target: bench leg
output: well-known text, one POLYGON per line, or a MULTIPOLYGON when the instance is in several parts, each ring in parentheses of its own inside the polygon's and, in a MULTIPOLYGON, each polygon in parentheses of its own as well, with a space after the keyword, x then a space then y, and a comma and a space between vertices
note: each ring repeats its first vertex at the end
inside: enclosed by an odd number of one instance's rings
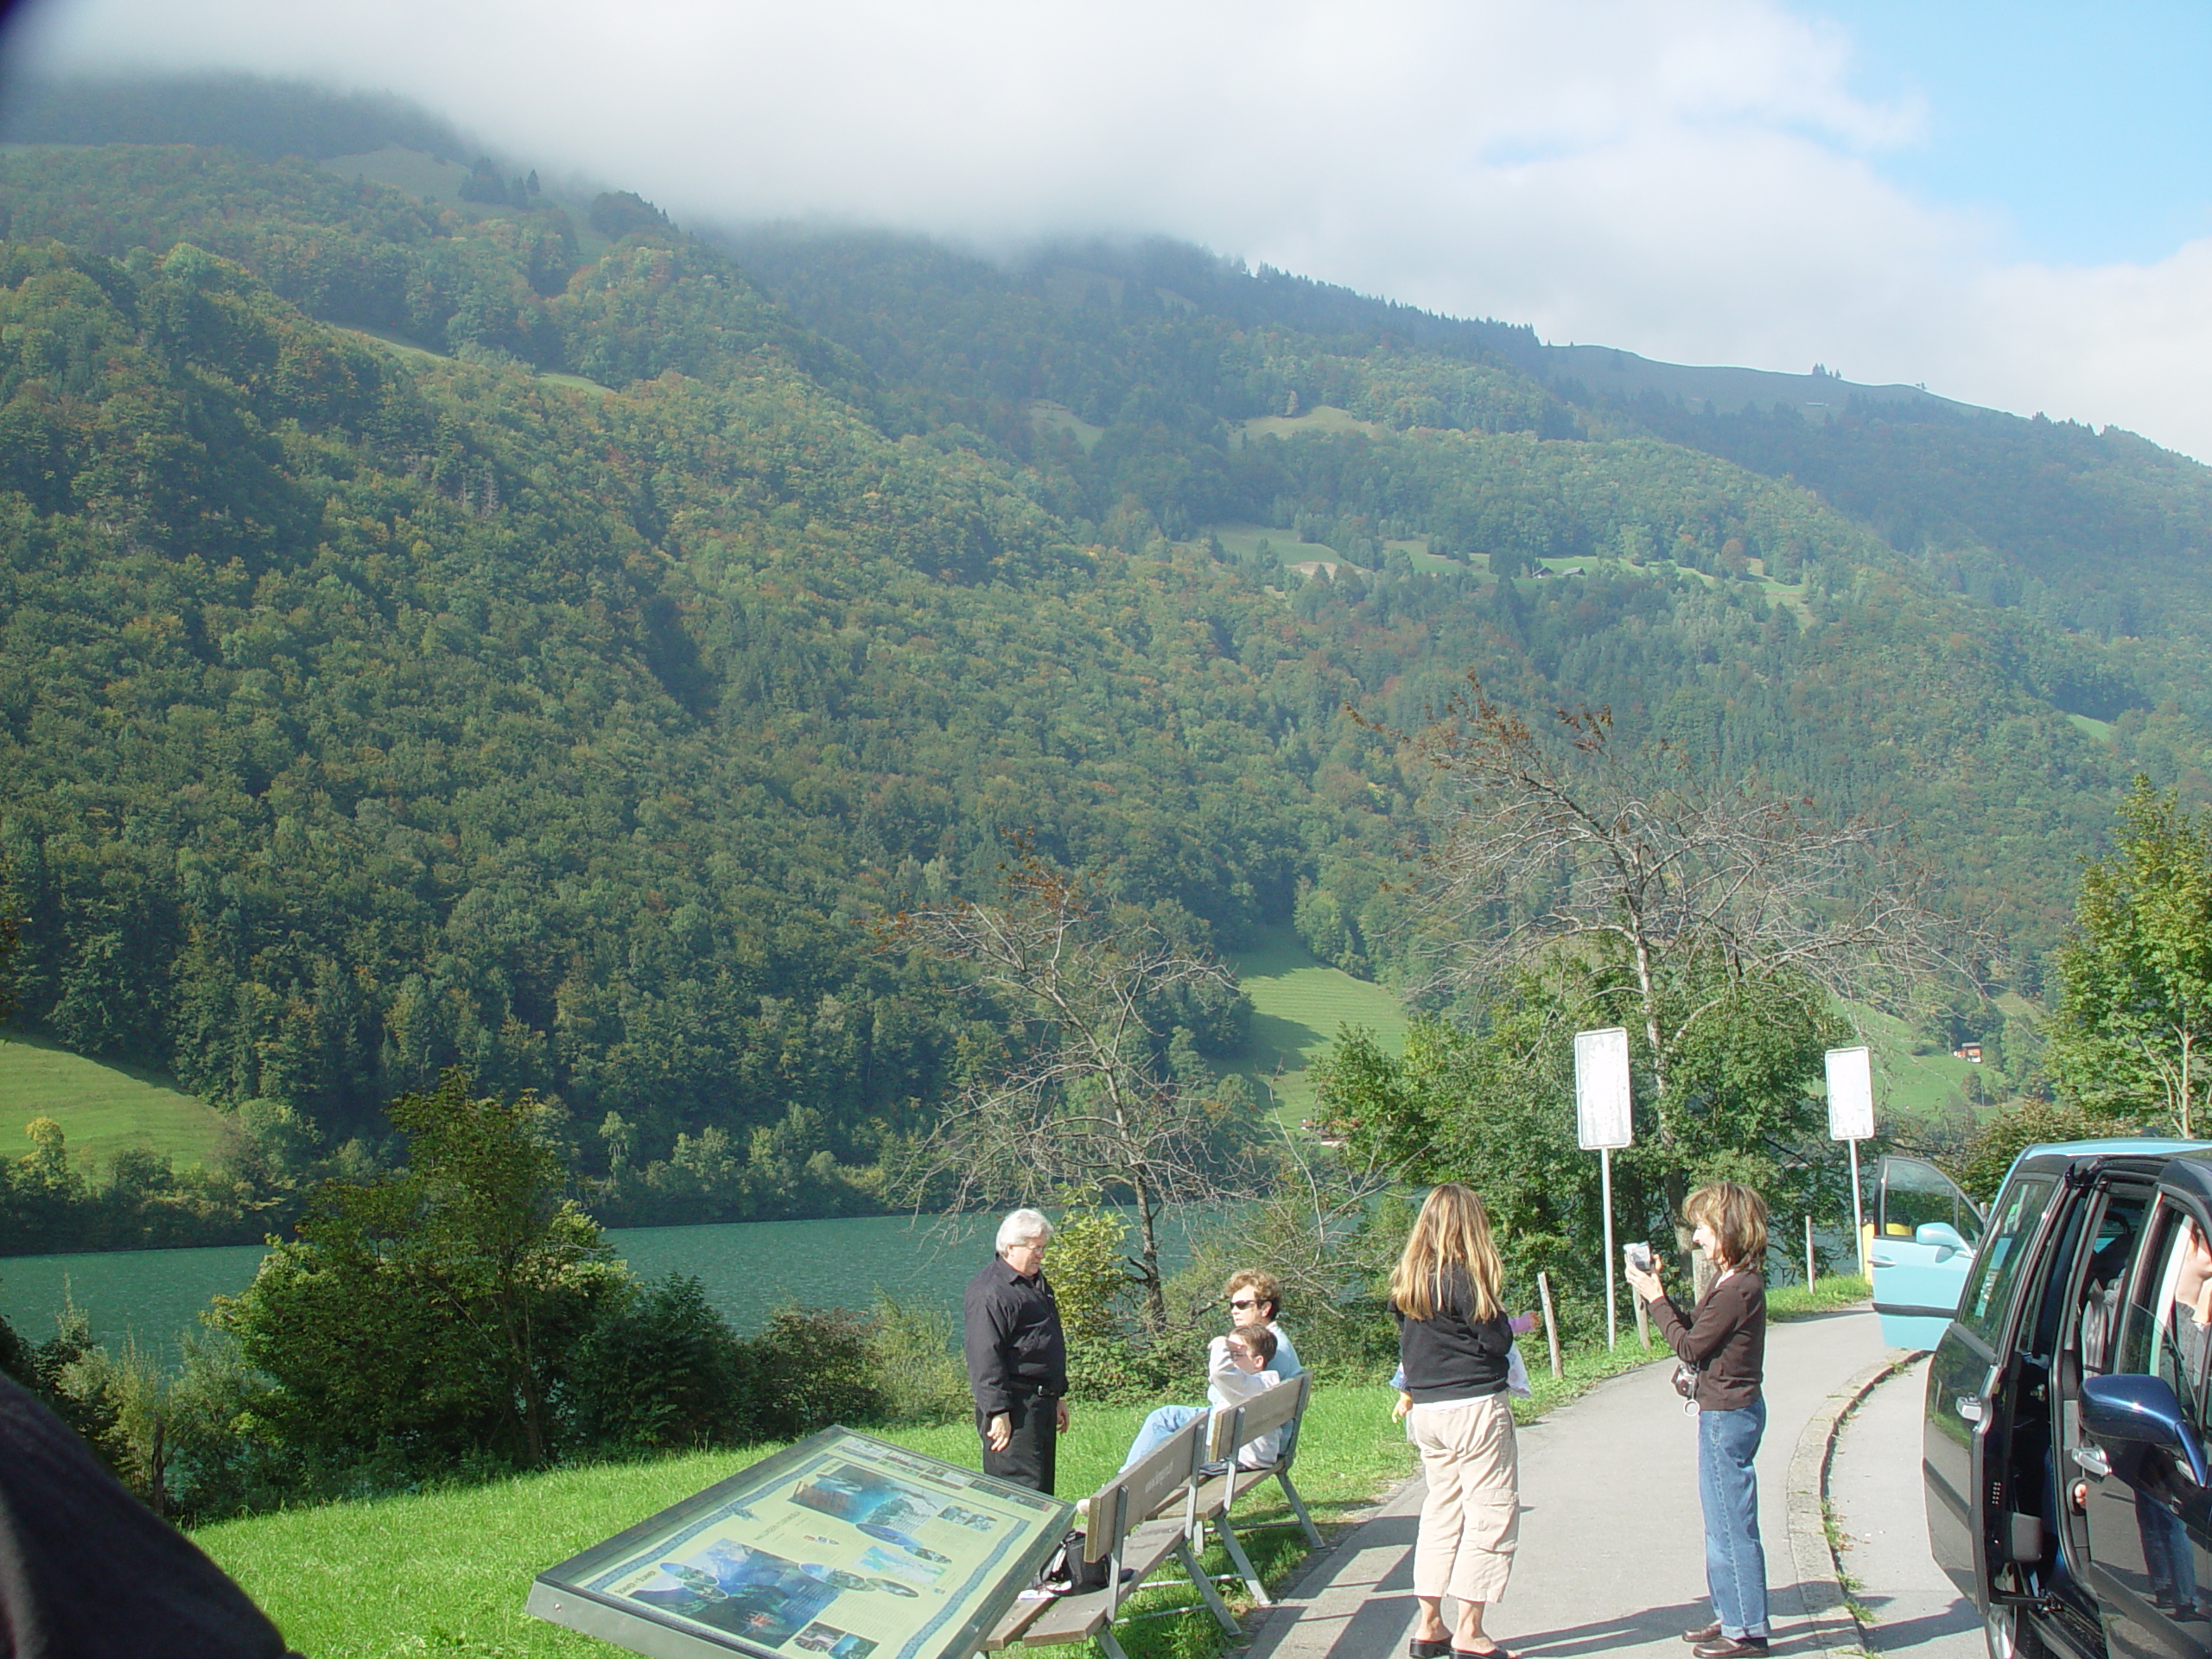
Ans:
POLYGON ((1286 1470, 1278 1471, 1276 1478, 1312 1548, 1319 1548, 1323 1541, 1286 1470))
POLYGON ((1224 1513, 1217 1519, 1217 1525, 1224 1547, 1239 1575, 1243 1578, 1255 1605, 1263 1607, 1274 1605, 1224 1513))
POLYGON ((1187 1574, 1201 1595, 1207 1607, 1225 1630, 1233 1635, 1237 1633, 1239 1628, 1233 1616, 1204 1570, 1200 1560, 1186 1540, 1178 1546, 1178 1554, 1187 1574))
POLYGON ((1096 1640, 1108 1659, 1127 1659, 1127 1656, 1114 1635, 1109 1624, 1102 1625, 1096 1634, 1096 1640))

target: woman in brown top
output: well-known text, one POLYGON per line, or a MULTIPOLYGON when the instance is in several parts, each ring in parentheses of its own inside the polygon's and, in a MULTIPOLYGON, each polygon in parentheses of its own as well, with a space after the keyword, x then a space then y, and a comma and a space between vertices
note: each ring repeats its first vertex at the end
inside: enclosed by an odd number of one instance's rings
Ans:
POLYGON ((1714 1623, 1686 1635, 1698 1659, 1755 1659, 1768 1653, 1769 1632, 1764 1557, 1758 1531, 1755 1458, 1767 1419, 1762 1392, 1765 1301, 1762 1269, 1767 1245, 1767 1210, 1758 1192, 1732 1181, 1701 1186, 1684 1205, 1695 1243, 1720 1272, 1687 1322, 1664 1293, 1656 1270, 1628 1269, 1627 1277, 1675 1354, 1696 1373, 1692 1396, 1698 1409, 1700 1489, 1714 1623))

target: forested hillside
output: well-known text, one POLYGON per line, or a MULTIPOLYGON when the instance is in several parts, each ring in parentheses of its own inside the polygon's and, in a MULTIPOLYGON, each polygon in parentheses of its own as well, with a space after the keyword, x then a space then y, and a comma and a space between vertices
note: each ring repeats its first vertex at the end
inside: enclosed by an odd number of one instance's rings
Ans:
MULTIPOLYGON (((378 1125, 378 1105, 459 1059, 488 1087, 557 1094, 575 1163, 609 1220, 818 1213, 875 1202, 868 1168, 969 1073, 1025 1036, 926 966, 877 951, 867 919, 948 891, 988 897, 1014 830, 1186 944, 1222 950, 1287 921, 1325 959, 1390 979, 1405 944, 1395 871, 1422 782, 1343 709, 1407 724, 1471 668, 1515 704, 1611 703, 1624 731, 1763 768, 1835 811, 1904 814, 1961 905, 2006 932, 2030 993, 2126 777, 2139 767, 2201 797, 2212 693, 2197 642, 2212 619, 2206 470, 2127 436, 1967 412, 1707 415, 1674 404, 1605 403, 1534 376, 1527 331, 1437 318, 1176 246, 1051 248, 1011 267, 888 235, 753 231, 687 235, 632 196, 567 202, 505 187, 458 209, 245 149, 117 143, 0 156, 0 838, 23 1019, 79 1051, 145 1058, 218 1103, 261 1100, 238 1180, 277 1180, 378 1125)), ((1239 1050, 1242 1007, 1217 997, 1168 1011, 1160 1063, 1198 1075, 1239 1050)))

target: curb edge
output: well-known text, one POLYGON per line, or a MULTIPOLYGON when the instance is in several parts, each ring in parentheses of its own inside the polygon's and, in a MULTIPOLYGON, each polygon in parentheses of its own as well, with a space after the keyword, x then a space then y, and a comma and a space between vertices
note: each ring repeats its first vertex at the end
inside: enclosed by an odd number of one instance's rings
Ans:
POLYGON ((1785 1484, 1789 1548, 1796 1568, 1807 1635, 1816 1651, 1838 1654, 1869 1651, 1863 1632, 1847 1608, 1835 1557, 1828 1540, 1823 1512, 1830 1465, 1840 1422, 1872 1389, 1896 1372, 1896 1362, 1886 1357, 1863 1369, 1831 1393, 1805 1423, 1792 1455, 1785 1484))

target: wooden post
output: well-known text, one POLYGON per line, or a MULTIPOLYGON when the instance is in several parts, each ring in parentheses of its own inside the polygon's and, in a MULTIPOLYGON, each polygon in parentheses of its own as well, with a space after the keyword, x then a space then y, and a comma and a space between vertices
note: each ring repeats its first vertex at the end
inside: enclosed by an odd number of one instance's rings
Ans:
POLYGON ((1812 1217, 1808 1212, 1804 1219, 1805 1238, 1805 1257, 1808 1287, 1808 1291, 1816 1281, 1816 1262, 1814 1241, 1814 1225, 1812 1217))
POLYGON ((1540 1271, 1538 1280, 1541 1304, 1547 1334, 1551 1372, 1555 1380, 1561 1378, 1563 1374, 1560 1349, 1552 1297, 1548 1284, 1548 1273, 1540 1271))

